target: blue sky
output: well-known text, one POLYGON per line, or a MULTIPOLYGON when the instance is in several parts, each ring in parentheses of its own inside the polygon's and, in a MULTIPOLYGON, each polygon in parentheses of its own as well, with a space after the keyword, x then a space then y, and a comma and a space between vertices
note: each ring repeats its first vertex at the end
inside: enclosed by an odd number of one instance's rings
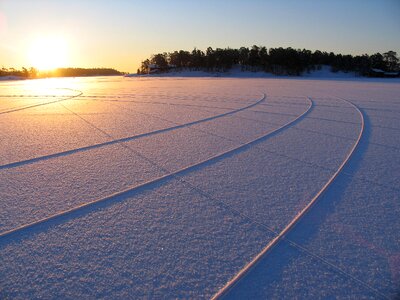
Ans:
POLYGON ((234 47, 260 45, 268 47, 288 47, 325 50, 346 54, 370 54, 392 50, 400 52, 400 0, 394 0, 334 0, 289 0, 285 1, 237 0, 203 0, 199 1, 177 0, 140 1, 70 0, 66 1, 54 0, 50 1, 36 0, 0 0, 0 65, 20 67, 29 65, 27 52, 30 44, 39 36, 63 37, 68 43, 69 58, 68 62, 69 66, 97 67, 110 66, 125 71, 135 71, 142 60, 155 53, 180 49, 190 50, 194 47, 204 49, 208 46, 217 47, 234 47))

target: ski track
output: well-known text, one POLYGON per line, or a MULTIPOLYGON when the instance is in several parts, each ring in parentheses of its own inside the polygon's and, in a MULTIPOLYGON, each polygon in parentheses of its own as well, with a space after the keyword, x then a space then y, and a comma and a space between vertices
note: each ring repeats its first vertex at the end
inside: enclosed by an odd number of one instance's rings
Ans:
MULTIPOLYGON (((342 163, 333 175, 323 187, 295 217, 291 220, 281 232, 272 240, 243 268, 214 295, 211 299, 221 299, 227 295, 238 283, 242 279, 251 272, 251 271, 260 261, 260 260, 271 252, 278 243, 285 239, 285 237, 295 226, 311 209, 325 193, 329 187, 334 181, 336 179, 355 151, 360 141, 364 131, 364 116, 360 109, 354 103, 342 98, 337 98, 346 102, 356 109, 361 119, 361 128, 357 139, 352 148, 342 163)), ((365 286, 366 284, 361 281, 360 280, 352 278, 365 286)), ((375 293, 380 293, 375 290, 375 293)))
MULTIPOLYGON (((0 233, 0 242, 8 241, 23 234, 28 234, 30 230, 37 229, 42 225, 51 225, 52 222, 58 224, 58 222, 80 216, 94 210, 98 207, 103 207, 107 205, 111 205, 114 202, 124 201, 125 198, 144 190, 150 189, 156 185, 161 184, 179 176, 192 172, 200 168, 224 159, 230 156, 240 152, 257 144, 258 143, 278 134, 287 128, 294 125, 304 117, 313 109, 313 101, 308 97, 309 105, 305 111, 295 119, 290 121, 270 132, 262 136, 223 152, 215 155, 197 163, 188 166, 171 173, 159 177, 143 183, 92 201, 84 203, 73 208, 63 211, 57 213, 37 221, 32 222, 4 232, 0 233)), ((265 94, 264 96, 261 101, 265 100, 265 94)))
MULTIPOLYGON (((221 114, 183 124, 179 124, 150 114, 142 113, 142 114, 170 122, 178 125, 128 137, 117 139, 88 121, 62 104, 61 101, 70 100, 81 101, 77 98, 82 94, 79 90, 80 94, 60 99, 12 109, 5 111, 0 111, 0 115, 44 105, 60 102, 60 105, 111 139, 110 141, 56 153, 21 161, 0 165, 0 170, 12 168, 41 161, 68 155, 79 152, 115 144, 119 144, 152 163, 162 170, 168 173, 157 178, 98 199, 85 203, 34 222, 0 233, 0 242, 7 243, 15 238, 18 239, 41 230, 42 226, 54 226, 68 220, 80 217, 94 210, 103 208, 118 202, 123 201, 128 197, 163 184, 172 179, 176 179, 192 188, 202 195, 247 219, 276 235, 259 254, 238 273, 221 289, 211 299, 219 299, 225 297, 236 285, 242 279, 250 273, 260 260, 274 250, 280 242, 284 242, 321 262, 334 270, 338 273, 371 291, 378 296, 384 298, 389 298, 361 280, 348 273, 327 260, 304 247, 286 238, 287 234, 293 230, 299 221, 311 213, 312 208, 325 193, 340 174, 349 174, 343 170, 356 150, 364 131, 364 115, 357 105, 346 99, 335 97, 349 104, 352 107, 344 107, 320 104, 315 104, 311 98, 307 97, 309 103, 306 110, 299 115, 293 114, 279 113, 250 109, 257 105, 264 106, 285 106, 286 103, 300 106, 305 104, 284 102, 285 104, 271 105, 267 103, 262 103, 266 97, 265 93, 260 100, 247 106, 236 109, 225 107, 220 107, 148 101, 93 100, 89 98, 103 98, 99 96, 82 96, 92 101, 117 102, 123 102, 193 107, 200 111, 211 112, 199 108, 206 108, 230 110, 221 114), (308 203, 287 225, 281 232, 277 232, 266 225, 257 221, 204 191, 182 178, 182 175, 192 172, 236 154, 247 148, 258 145, 258 143, 278 134, 298 123, 305 118, 361 125, 361 129, 355 142, 344 160, 332 176, 322 188, 308 203), (245 143, 238 141, 240 145, 199 162, 188 166, 171 173, 136 151, 124 145, 125 142, 144 137, 187 127, 220 118, 232 114, 234 118, 251 120, 257 122, 280 126, 271 132, 245 143), (344 121, 306 116, 316 106, 348 108, 356 109, 362 123, 344 121), (233 115, 244 110, 260 113, 284 115, 296 118, 284 124, 284 125, 233 115)), ((299 130, 318 133, 330 136, 329 134, 308 129, 292 127, 299 130)), ((301 161, 316 167, 333 171, 331 168, 327 168, 314 163, 301 161)), ((198 129, 193 129, 223 138, 232 141, 232 139, 198 129)), ((280 98, 303 99, 306 97, 282 96, 275 96, 280 98)), ((267 151, 291 159, 300 160, 295 158, 271 151, 267 151)), ((394 110, 388 110, 365 108, 365 110, 390 111, 394 110)), ((355 140, 347 137, 331 135, 349 140, 355 140)), ((52 95, 47 95, 42 97, 59 97, 52 95)), ((115 96, 114 99, 123 98, 123 96, 115 96)), ((212 102, 225 102, 223 101, 208 101, 212 102)), ((22 97, 20 94, 13 97, 22 97)), ((236 101, 224 101, 232 103, 236 101)), ((367 181, 367 178, 360 178, 367 181)))
MULTIPOLYGON (((82 95, 84 96, 78 97, 81 99, 76 99, 74 100, 82 101, 86 100, 104 102, 123 102, 128 103, 151 104, 174 105, 182 105, 193 106, 187 104, 172 102, 153 101, 137 100, 126 100, 126 97, 130 97, 129 96, 94 96, 86 95, 88 96, 82 95)), ((197 101, 203 102, 216 103, 229 103, 229 104, 233 103, 242 104, 244 100, 220 100, 222 99, 214 100, 206 100, 202 98, 197 101)), ((179 99, 177 100, 184 101, 188 101, 197 100, 197 99, 183 98, 185 99, 179 99)))
MULTIPOLYGON (((286 238, 282 236, 282 240, 286 241, 291 246, 321 262, 335 271, 339 274, 359 284, 365 288, 382 297, 385 298, 385 296, 371 286, 355 277, 331 263, 322 257, 286 238)), ((222 205, 226 209, 259 226, 264 228, 268 231, 276 235, 280 234, 264 224, 252 219, 252 218, 234 208, 222 201, 214 197, 196 186, 185 180, 181 177, 175 178, 182 183, 188 186, 210 200, 218 204, 222 205)), ((165 173, 168 173, 169 171, 161 166, 160 166, 141 154, 134 150, 129 147, 125 147, 129 150, 134 153, 145 159, 165 173)), ((64 105, 60 104, 65 108, 82 119, 97 130, 101 132, 107 136, 112 137, 105 132, 94 125, 87 121, 79 115, 65 107, 64 105)), ((202 130, 196 129, 194 130, 202 132, 212 135, 215 135, 215 134, 202 130)), ((324 133, 319 132, 300 128, 299 130, 306 131, 315 132, 319 133, 324 134, 324 133)), ((236 141, 223 136, 216 135, 217 136, 232 141, 236 141)), ((173 123, 172 121, 157 117, 156 118, 173 123)), ((349 138, 343 137, 345 139, 350 140, 354 140, 349 138)), ((249 119, 249 120, 257 122, 257 120, 249 119)), ((235 116, 234 117, 240 118, 242 117, 235 116)), ((153 117, 152 115, 144 114, 153 117)), ((291 160, 293 158, 287 157, 291 160)), ((353 124, 359 124, 358 122, 353 124)), ((278 123, 273 125, 279 125, 278 123)), ((335 170, 329 169, 331 171, 335 170)))
MULTIPOLYGON (((297 161, 322 170, 331 171, 335 172, 335 169, 330 168, 313 162, 309 162, 305 160, 297 158, 277 152, 276 151, 268 150, 263 149, 263 151, 292 160, 297 161)), ((292 127, 294 129, 300 131, 322 134, 327 136, 331 136, 337 138, 345 139, 350 141, 354 141, 354 139, 348 137, 337 135, 325 133, 320 131, 302 128, 292 127)), ((364 176, 358 175, 358 179, 367 182, 390 189, 397 191, 400 191, 400 189, 393 186, 377 182, 368 178, 364 176)), ((268 121, 264 121, 248 118, 243 117, 235 116, 235 118, 243 119, 267 124, 279 126, 280 124, 268 121)), ((399 148, 392 146, 385 145, 373 142, 369 142, 370 145, 375 145, 388 148, 395 149, 399 149, 399 148)), ((343 170, 342 170, 341 174, 345 174, 352 177, 352 174, 343 170)), ((305 118, 314 119, 318 118, 308 116, 305 118)), ((353 124, 360 124, 358 123, 350 123, 353 124)))
MULTIPOLYGON (((296 161, 324 170, 335 172, 337 170, 315 163, 313 163, 274 151, 262 149, 265 151, 278 156, 284 157, 288 159, 296 161)), ((354 141, 354 139, 346 136, 330 134, 328 133, 316 130, 302 128, 292 127, 294 129, 299 131, 315 133, 351 141, 354 141)), ((269 121, 255 119, 234 115, 231 116, 234 118, 243 119, 259 123, 271 125, 276 126, 281 126, 282 124, 269 121)), ((316 117, 306 116, 305 119, 313 119, 317 120, 330 121, 338 123, 346 123, 354 125, 359 125, 362 123, 342 121, 331 119, 322 118, 316 117)), ((368 182, 381 186, 394 190, 400 191, 398 188, 388 185, 383 184, 362 176, 358 179, 368 182)), ((224 139, 229 141, 238 143, 243 144, 242 142, 220 135, 215 134, 205 130, 197 129, 192 129, 194 130, 224 139)), ((151 117, 152 117, 175 124, 175 122, 162 118, 153 115, 142 113, 151 117)), ((368 144, 391 148, 398 149, 397 147, 380 144, 372 142, 368 144)), ((347 172, 342 170, 342 173, 351 176, 351 174, 347 172)), ((196 109, 196 110, 209 112, 211 111, 205 110, 196 109)), ((249 109, 248 111, 257 112, 253 110, 249 109)), ((123 109, 127 109, 126 107, 122 107, 123 109)), ((278 113, 270 113, 273 114, 280 114, 278 113)), ((298 116, 293 114, 292 116, 298 116)))
POLYGON ((137 139, 163 133, 174 130, 187 127, 209 121, 231 115, 245 110, 253 107, 259 104, 265 100, 266 96, 264 93, 263 97, 255 102, 249 105, 220 114, 202 119, 178 125, 149 132, 131 136, 118 139, 113 139, 109 141, 92 145, 87 146, 64 151, 47 155, 42 156, 20 161, 0 165, 0 170, 13 168, 41 161, 55 158, 70 155, 76 153, 111 145, 115 144, 128 142, 137 139))
MULTIPOLYGON (((64 89, 76 92, 79 94, 68 96, 65 97, 67 98, 63 98, 48 102, 43 102, 31 105, 24 106, 11 109, 3 111, 0 112, 0 115, 11 113, 28 109, 46 105, 68 100, 81 96, 83 93, 82 91, 66 88, 64 88, 64 89)), ((55 96, 58 97, 64 97, 62 96, 55 96)), ((39 96, 37 97, 41 97, 43 96, 39 96)))
MULTIPOLYGON (((86 99, 73 99, 76 101, 85 101, 106 102, 112 102, 129 103, 146 104, 167 105, 173 106, 194 107, 200 107, 218 109, 223 109, 225 110, 230 109, 234 109, 236 108, 228 107, 223 107, 209 106, 190 104, 177 103, 167 102, 145 101, 125 100, 108 100, 110 99, 100 100, 88 98, 84 98, 86 99)), ((232 101, 228 103, 233 103, 236 101, 232 101)), ((243 103, 238 101, 237 101, 236 103, 243 103)), ((222 102, 224 101, 220 101, 218 102, 222 102)), ((78 97, 81 98, 83 97, 78 97)))

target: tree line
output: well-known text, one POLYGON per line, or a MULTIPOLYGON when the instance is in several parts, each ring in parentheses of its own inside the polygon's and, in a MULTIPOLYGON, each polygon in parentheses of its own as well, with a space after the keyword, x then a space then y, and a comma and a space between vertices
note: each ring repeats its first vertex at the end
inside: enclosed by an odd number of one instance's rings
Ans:
POLYGON ((37 69, 32 67, 28 69, 24 67, 20 70, 13 68, 8 68, 2 67, 0 70, 0 76, 13 76, 25 78, 36 78, 38 73, 38 71, 37 69))
POLYGON ((39 71, 35 68, 32 67, 28 69, 24 67, 20 70, 13 68, 4 68, 4 67, 0 69, 0 76, 15 76, 23 78, 35 78, 58 77, 71 77, 94 76, 104 76, 121 75, 126 74, 111 68, 58 68, 53 70, 47 71, 39 71))
POLYGON ((264 71, 279 75, 293 75, 298 76, 305 72, 309 72, 318 68, 322 65, 330 65, 333 72, 341 71, 348 72, 355 72, 361 75, 366 76, 370 74, 371 69, 378 69, 388 72, 396 72, 400 70, 399 59, 396 52, 392 51, 370 55, 367 54, 354 56, 338 54, 317 50, 313 52, 305 49, 281 48, 272 48, 268 49, 263 46, 257 46, 255 45, 250 48, 246 47, 240 47, 239 49, 225 48, 224 49, 218 48, 214 49, 209 47, 204 51, 194 48, 191 52, 183 50, 155 54, 142 62, 140 67, 137 71, 138 74, 147 74, 150 66, 156 65, 159 72, 167 72, 172 69, 181 70, 185 69, 190 70, 201 70, 211 72, 224 72, 230 69, 235 65, 240 65, 242 71, 264 71))

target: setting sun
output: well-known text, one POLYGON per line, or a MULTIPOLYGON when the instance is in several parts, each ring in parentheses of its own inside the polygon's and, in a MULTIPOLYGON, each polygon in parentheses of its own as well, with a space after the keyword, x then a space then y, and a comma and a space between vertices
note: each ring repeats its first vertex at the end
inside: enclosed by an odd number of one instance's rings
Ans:
POLYGON ((29 60, 32 65, 40 70, 50 70, 59 67, 65 66, 68 62, 67 44, 65 40, 61 38, 39 38, 33 42, 29 50, 29 60))

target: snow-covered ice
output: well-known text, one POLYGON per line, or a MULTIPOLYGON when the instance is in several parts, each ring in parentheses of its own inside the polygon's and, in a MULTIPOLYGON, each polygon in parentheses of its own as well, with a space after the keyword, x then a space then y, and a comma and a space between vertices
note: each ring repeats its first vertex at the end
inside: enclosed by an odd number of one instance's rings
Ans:
POLYGON ((276 246, 269 250, 224 296, 229 299, 286 298, 390 298, 400 294, 400 163, 398 154, 400 146, 400 82, 396 80, 373 80, 341 76, 335 80, 310 78, 251 78, 107 77, 5 81, 0 84, 0 298, 125 298, 209 298, 216 294, 280 233, 327 183, 357 144, 354 153, 328 189, 276 246))

